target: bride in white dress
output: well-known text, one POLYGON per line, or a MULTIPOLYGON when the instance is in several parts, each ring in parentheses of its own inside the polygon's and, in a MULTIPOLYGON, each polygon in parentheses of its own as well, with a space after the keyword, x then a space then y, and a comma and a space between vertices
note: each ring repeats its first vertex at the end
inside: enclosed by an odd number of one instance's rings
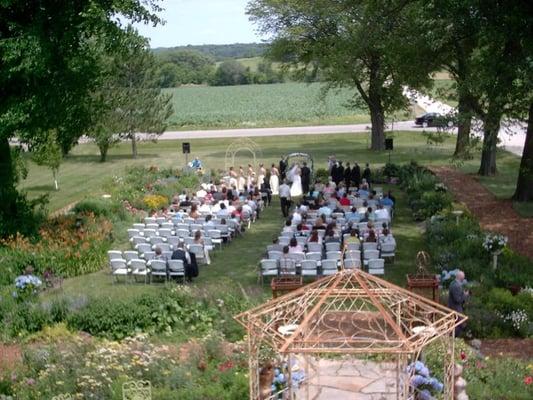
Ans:
POLYGON ((291 197, 295 197, 302 196, 303 192, 301 180, 301 173, 298 163, 291 168, 291 169, 288 174, 289 179, 292 183, 290 191, 291 197))
POLYGON ((272 193, 272 195, 278 195, 279 193, 279 172, 275 165, 276 164, 272 164, 271 170, 270 185, 272 193))

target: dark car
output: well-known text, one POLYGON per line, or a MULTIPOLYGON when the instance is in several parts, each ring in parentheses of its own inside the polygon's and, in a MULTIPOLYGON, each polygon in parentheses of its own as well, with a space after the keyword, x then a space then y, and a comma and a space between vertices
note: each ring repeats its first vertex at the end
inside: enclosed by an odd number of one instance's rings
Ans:
POLYGON ((455 125, 453 118, 449 117, 436 113, 427 113, 420 116, 415 119, 415 124, 420 125, 425 128, 427 127, 450 128, 455 125))

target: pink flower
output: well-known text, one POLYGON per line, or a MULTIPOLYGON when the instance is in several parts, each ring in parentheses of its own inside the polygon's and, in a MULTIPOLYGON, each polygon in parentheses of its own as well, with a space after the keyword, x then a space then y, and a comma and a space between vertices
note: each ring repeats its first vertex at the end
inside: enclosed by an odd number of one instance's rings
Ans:
POLYGON ((463 361, 466 360, 467 357, 465 352, 463 351, 461 351, 460 354, 461 361, 462 359, 463 361))
POLYGON ((533 382, 533 376, 526 376, 524 379, 524 383, 527 385, 531 385, 533 382))

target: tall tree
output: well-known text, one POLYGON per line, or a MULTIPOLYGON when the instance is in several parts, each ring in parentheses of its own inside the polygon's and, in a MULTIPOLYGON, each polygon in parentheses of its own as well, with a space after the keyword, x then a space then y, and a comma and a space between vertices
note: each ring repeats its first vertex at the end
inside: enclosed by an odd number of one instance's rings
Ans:
POLYGON ((273 40, 270 50, 270 56, 279 61, 292 63, 293 68, 318 68, 329 85, 350 87, 355 90, 355 105, 364 105, 369 111, 372 124, 371 149, 384 150, 385 115, 408 105, 403 95, 403 86, 408 85, 416 88, 429 82, 428 73, 434 67, 432 57, 427 57, 426 44, 414 34, 413 14, 419 6, 417 2, 401 0, 337 0, 308 1, 304 0, 253 0, 249 3, 247 11, 253 21, 259 24, 262 31, 272 36, 273 40))
POLYGON ((24 0, 4 0, 0 4, 0 212, 0 233, 5 234, 18 227, 13 221, 20 220, 19 215, 28 215, 27 205, 16 190, 9 143, 9 139, 15 136, 30 143, 53 128, 57 131, 59 143, 64 143, 64 150, 73 144, 77 132, 82 132, 87 119, 84 115, 82 104, 93 85, 98 72, 89 44, 91 40, 114 37, 111 33, 120 30, 118 15, 133 21, 160 22, 152 11, 159 11, 158 0, 24 0), (104 36, 103 31, 111 34, 104 36))
POLYGON ((113 78, 112 86, 114 90, 120 92, 120 103, 116 109, 122 122, 123 131, 119 133, 122 138, 131 140, 133 157, 137 158, 137 148, 138 134, 141 133, 153 138, 163 133, 166 128, 167 121, 173 111, 171 100, 173 95, 162 93, 157 81, 157 64, 154 56, 150 50, 147 41, 142 37, 130 26, 123 37, 121 49, 113 58, 113 78))
POLYGON ((531 101, 529 108, 529 112, 526 137, 517 180, 516 189, 512 199, 523 202, 528 201, 533 201, 533 101, 531 101))
POLYGON ((59 190, 59 188, 57 176, 62 159, 62 150, 57 141, 57 135, 53 130, 44 134, 44 137, 40 138, 40 141, 32 146, 31 152, 33 161, 38 165, 47 167, 51 169, 54 183, 55 190, 59 190))

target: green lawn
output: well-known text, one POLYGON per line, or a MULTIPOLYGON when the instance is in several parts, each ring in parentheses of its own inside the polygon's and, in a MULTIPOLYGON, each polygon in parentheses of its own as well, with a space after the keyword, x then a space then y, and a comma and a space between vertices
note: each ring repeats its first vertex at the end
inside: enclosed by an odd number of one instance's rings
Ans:
MULTIPOLYGON (((138 159, 132 159, 130 145, 125 142, 110 150, 109 161, 100 164, 97 146, 90 144, 76 146, 72 152, 64 161, 59 172, 60 191, 54 191, 51 171, 45 168, 38 167, 29 160, 29 177, 19 185, 29 193, 30 197, 48 193, 50 197, 49 209, 53 211, 59 209, 89 196, 101 193, 104 182, 111 176, 121 174, 128 165, 152 165, 181 167, 185 162, 180 141, 161 141, 156 143, 148 142, 140 144, 138 159)), ((296 151, 302 151, 311 154, 314 159, 316 168, 324 167, 329 154, 335 154, 342 160, 361 163, 370 162, 374 168, 388 161, 388 152, 376 153, 368 150, 369 136, 366 132, 353 134, 296 136, 274 137, 262 137, 253 139, 261 149, 258 159, 268 165, 272 162, 278 162, 281 155, 296 151)), ((425 165, 443 165, 449 163, 454 147, 454 137, 447 138, 441 146, 430 146, 420 134, 415 132, 395 132, 394 150, 391 155, 391 162, 401 163, 413 160, 425 165)), ((496 177, 484 178, 480 181, 499 197, 507 198, 512 195, 519 165, 519 157, 503 151, 498 153, 498 164, 499 172, 496 177)), ((199 156, 208 169, 224 168, 226 148, 236 139, 196 139, 191 141, 192 151, 191 156, 199 156)), ((473 173, 477 170, 479 159, 477 155, 472 160, 467 162, 461 167, 465 172, 473 173)), ((249 153, 237 153, 236 165, 246 165, 249 161, 249 153)))

